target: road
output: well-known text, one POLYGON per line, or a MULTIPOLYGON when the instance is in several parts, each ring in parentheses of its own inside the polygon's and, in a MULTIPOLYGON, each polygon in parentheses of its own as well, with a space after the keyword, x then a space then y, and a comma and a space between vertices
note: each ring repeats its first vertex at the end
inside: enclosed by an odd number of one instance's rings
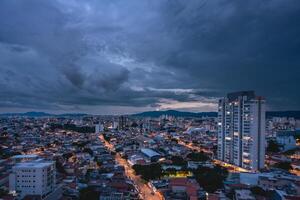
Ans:
MULTIPOLYGON (((127 161, 127 160, 122 158, 119 154, 116 154, 115 159, 118 164, 124 166, 126 176, 130 178, 137 186, 141 194, 141 197, 146 200, 161 200, 163 199, 160 193, 156 192, 153 192, 151 188, 145 183, 143 181, 139 176, 135 175, 134 171, 127 161)), ((107 148, 112 151, 114 149, 113 145, 108 142, 104 140, 103 135, 99 136, 100 140, 104 143, 107 148)))
POLYGON ((222 166, 226 168, 231 172, 251 172, 251 171, 237 166, 227 163, 223 162, 219 160, 214 159, 213 161, 214 163, 222 166))
MULTIPOLYGON (((237 166, 232 165, 215 159, 213 159, 213 163, 220 165, 226 168, 231 172, 249 172, 249 170, 244 169, 237 166)), ((182 145, 192 150, 198 151, 199 152, 203 152, 209 155, 213 154, 212 153, 212 152, 202 148, 194 145, 190 143, 188 144, 185 143, 181 141, 178 141, 178 144, 182 145)))
POLYGON ((192 150, 198 151, 201 152, 201 151, 209 155, 213 154, 211 153, 213 152, 209 151, 206 149, 196 146, 191 143, 186 144, 185 142, 179 141, 178 140, 178 144, 179 144, 188 148, 192 150))

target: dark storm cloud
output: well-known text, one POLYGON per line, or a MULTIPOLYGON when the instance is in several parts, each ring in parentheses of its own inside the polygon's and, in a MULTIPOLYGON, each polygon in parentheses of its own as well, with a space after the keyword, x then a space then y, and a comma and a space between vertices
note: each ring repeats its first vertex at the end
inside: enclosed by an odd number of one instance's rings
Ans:
POLYGON ((269 0, 265 1, 255 0, 244 2, 236 0, 203 0, 181 1, 177 0, 147 1, 132 0, 128 1, 90 0, 86 1, 74 0, 41 1, 37 0, 3 0, 0 4, 0 110, 19 109, 44 109, 58 111, 69 111, 73 109, 97 113, 106 106, 116 112, 125 112, 152 108, 182 108, 188 110, 214 110, 217 98, 228 92, 238 90, 255 89, 258 94, 266 96, 270 109, 300 109, 300 95, 298 91, 298 78, 300 74, 300 2, 296 0, 269 0))
POLYGON ((296 93, 299 84, 297 78, 300 74, 300 59, 299 55, 300 51, 300 40, 299 36, 300 30, 300 5, 298 1, 250 1, 246 2, 234 1, 207 1, 207 4, 199 4, 191 6, 174 4, 174 14, 168 15, 167 21, 171 21, 170 26, 177 36, 182 39, 181 44, 182 48, 170 55, 163 63, 168 66, 175 67, 188 73, 195 79, 199 78, 198 86, 207 87, 217 90, 226 91, 249 89, 253 88, 260 94, 265 95, 269 101, 269 105, 275 109, 299 108, 300 95, 296 93))

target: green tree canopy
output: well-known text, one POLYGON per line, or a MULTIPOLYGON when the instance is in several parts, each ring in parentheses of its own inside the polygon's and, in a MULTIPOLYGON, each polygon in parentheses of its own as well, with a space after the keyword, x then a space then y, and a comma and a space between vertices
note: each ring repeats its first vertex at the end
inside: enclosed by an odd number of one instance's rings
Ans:
POLYGON ((257 196, 266 196, 269 194, 267 192, 260 187, 258 186, 253 186, 255 187, 251 187, 250 189, 253 194, 257 196))
POLYGON ((197 161, 204 162, 209 160, 209 157, 205 154, 202 152, 193 152, 189 154, 188 153, 187 158, 193 161, 197 161))
POLYGON ((273 167, 281 169, 288 171, 292 169, 291 163, 289 162, 281 162, 274 164, 273 167))
POLYGON ((268 143, 267 152, 274 153, 280 152, 280 148, 281 146, 274 140, 270 140, 268 143))
POLYGON ((171 160, 173 165, 186 166, 187 162, 180 156, 172 156, 170 160, 171 160))
POLYGON ((99 198, 99 192, 95 191, 92 187, 86 187, 88 188, 81 189, 80 192, 80 200, 98 200, 99 198))
POLYGON ((133 168, 134 169, 136 174, 141 176, 144 180, 149 181, 151 179, 157 179, 161 177, 162 175, 162 169, 160 164, 158 163, 152 163, 154 164, 146 165, 134 165, 133 168))
POLYGON ((229 174, 228 173, 227 169, 219 166, 217 166, 213 168, 204 167, 200 167, 196 170, 193 172, 200 186, 204 188, 205 191, 210 192, 214 192, 218 189, 221 189, 223 186, 223 182, 227 176, 229 174))

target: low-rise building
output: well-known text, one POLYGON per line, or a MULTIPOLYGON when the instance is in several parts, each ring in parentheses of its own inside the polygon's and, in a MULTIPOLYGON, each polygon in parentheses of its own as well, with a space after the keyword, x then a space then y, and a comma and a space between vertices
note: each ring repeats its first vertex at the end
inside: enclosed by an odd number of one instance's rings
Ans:
POLYGON ((9 176, 9 190, 17 194, 18 198, 22 199, 26 196, 31 195, 41 197, 39 198, 44 199, 56 190, 56 173, 55 162, 51 161, 45 161, 40 159, 35 161, 19 163, 12 168, 12 172, 9 176))
POLYGON ((161 155, 155 151, 151 149, 147 148, 142 148, 141 151, 145 156, 151 160, 151 162, 155 162, 161 158, 161 155))

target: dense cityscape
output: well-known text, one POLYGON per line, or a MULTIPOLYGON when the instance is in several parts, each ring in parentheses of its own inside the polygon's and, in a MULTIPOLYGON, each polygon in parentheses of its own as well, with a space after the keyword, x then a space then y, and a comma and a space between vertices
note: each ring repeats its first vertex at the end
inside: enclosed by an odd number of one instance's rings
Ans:
POLYGON ((42 113, 28 113, 28 116, 10 115, 1 117, 1 158, 0 179, 2 199, 88 199, 111 200, 134 199, 225 199, 247 200, 254 199, 298 199, 300 195, 300 143, 300 119, 289 117, 266 117, 264 105, 266 101, 261 97, 255 96, 253 91, 247 91, 229 94, 219 101, 219 110, 217 116, 209 116, 213 113, 202 113, 203 117, 192 117, 174 116, 163 114, 158 117, 145 116, 145 114, 114 116, 103 116, 76 114, 61 116, 38 116, 42 113))
POLYGON ((0 200, 300 200, 300 0, 86 0, 0 0, 0 200))

